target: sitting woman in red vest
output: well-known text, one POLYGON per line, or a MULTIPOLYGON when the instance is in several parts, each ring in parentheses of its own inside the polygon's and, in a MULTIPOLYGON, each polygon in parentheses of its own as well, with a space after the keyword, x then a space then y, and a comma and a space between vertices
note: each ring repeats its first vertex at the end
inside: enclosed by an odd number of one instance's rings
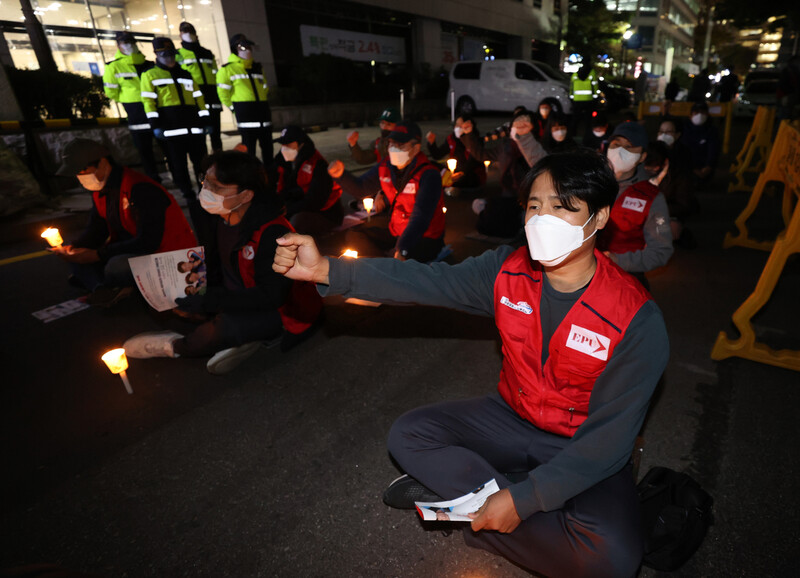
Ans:
POLYGON ((275 141, 282 147, 275 157, 275 164, 277 171, 277 191, 286 205, 286 216, 298 232, 317 236, 325 234, 342 224, 344 214, 340 201, 342 191, 338 184, 334 183, 328 172, 328 163, 321 155, 308 135, 298 126, 287 126, 275 141))
POLYGON ((663 193, 659 192, 659 184, 666 174, 668 163, 664 165, 660 174, 649 179, 643 167, 648 141, 644 127, 635 122, 626 122, 617 126, 612 134, 607 151, 607 157, 613 169, 618 183, 619 193, 611 210, 609 221, 598 242, 598 246, 616 263, 624 270, 632 274, 648 287, 644 273, 665 265, 674 251, 672 241, 669 210, 663 193))
POLYGON ((322 310, 321 299, 311 283, 289 281, 271 269, 277 244, 276 239, 295 229, 283 215, 283 204, 270 186, 262 164, 253 156, 237 150, 213 153, 204 163, 205 175, 199 197, 202 208, 213 216, 213 225, 205 251, 208 280, 207 292, 177 299, 176 313, 184 317, 200 318, 204 321, 186 336, 173 331, 143 333, 127 340, 124 345, 128 358, 212 356, 206 368, 215 375, 227 372, 258 350, 262 342, 282 336, 282 349, 287 350, 312 332, 322 310))
POLYGON ((436 136, 432 131, 425 134, 428 145, 428 156, 433 160, 438 160, 446 157, 457 161, 455 170, 452 178, 453 182, 452 186, 445 189, 446 193, 451 196, 457 196, 457 192, 451 189, 472 188, 478 188, 486 182, 486 170, 480 158, 472 156, 461 140, 461 135, 473 133, 480 134, 471 116, 461 115, 455 121, 453 132, 447 136, 441 145, 436 145, 436 136))

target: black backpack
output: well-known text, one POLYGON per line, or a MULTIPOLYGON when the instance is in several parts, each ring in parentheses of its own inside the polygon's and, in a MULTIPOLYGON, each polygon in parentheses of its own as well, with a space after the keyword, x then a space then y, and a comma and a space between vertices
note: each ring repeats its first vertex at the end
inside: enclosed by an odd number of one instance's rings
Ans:
POLYGON ((707 529, 713 522, 712 510, 713 498, 694 480, 689 476, 664 467, 654 467, 644 477, 637 486, 641 509, 645 542, 643 564, 656 570, 667 571, 674 571, 684 564, 698 548, 703 540, 707 529))

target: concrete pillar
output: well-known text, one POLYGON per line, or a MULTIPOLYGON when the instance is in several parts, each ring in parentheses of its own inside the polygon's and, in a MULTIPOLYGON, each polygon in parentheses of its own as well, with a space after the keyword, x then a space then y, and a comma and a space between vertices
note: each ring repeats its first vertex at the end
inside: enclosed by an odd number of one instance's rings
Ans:
POLYGON ((414 65, 418 67, 423 63, 428 63, 433 71, 438 69, 442 63, 441 25, 439 20, 420 17, 414 20, 412 56, 414 65))
POLYGON ((13 91, 6 73, 5 67, 0 66, 0 120, 23 120, 23 116, 14 92, 13 91))
POLYGON ((519 36, 514 36, 509 39, 508 44, 508 57, 512 59, 521 59, 530 60, 531 56, 531 45, 530 38, 526 38, 519 36))

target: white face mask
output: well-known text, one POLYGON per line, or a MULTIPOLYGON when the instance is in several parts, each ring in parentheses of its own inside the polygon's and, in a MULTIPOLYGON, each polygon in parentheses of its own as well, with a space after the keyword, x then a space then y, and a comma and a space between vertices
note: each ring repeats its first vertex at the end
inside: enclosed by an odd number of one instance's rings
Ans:
POLYGON ((107 178, 102 180, 98 179, 95 172, 92 173, 75 175, 81 184, 84 188, 90 191, 99 191, 103 189, 105 185, 107 178))
POLYGON ((119 49, 122 54, 127 55, 132 55, 135 50, 135 44, 131 43, 120 43, 119 45, 119 49))
POLYGON ((625 173, 633 169, 636 165, 641 157, 641 153, 633 153, 628 151, 622 147, 608 148, 607 156, 615 171, 620 174, 625 173))
POLYGON ((657 140, 663 142, 668 146, 672 146, 673 145, 675 141, 675 137, 673 135, 666 133, 659 133, 657 137, 657 140))
POLYGON ((399 148, 398 147, 390 146, 388 150, 389 155, 391 164, 396 167, 401 168, 408 164, 410 160, 410 153, 399 148))
POLYGON ((565 139, 567 134, 567 130, 565 129, 558 129, 560 130, 555 130, 551 131, 551 134, 553 138, 556 142, 563 142, 565 139))
MULTIPOLYGON (((538 261, 545 266, 555 266, 564 261, 570 253, 579 248, 584 242, 583 229, 593 216, 592 214, 583 226, 572 225, 559 217, 549 215, 533 215, 524 226, 531 258, 538 261)), ((597 232, 596 228, 586 240, 592 237, 597 232)))
POLYGON ((595 137, 599 138, 604 136, 606 133, 606 131, 605 130, 597 129, 593 129, 593 133, 595 137))
POLYGON ((460 138, 460 137, 463 133, 463 129, 460 127, 455 127, 453 131, 456 138, 460 138))
POLYGON ((252 58, 252 50, 250 49, 243 49, 245 50, 239 49, 241 50, 238 50, 237 54, 241 59, 246 60, 251 60, 252 58))
POLYGON ((691 115, 691 121, 694 125, 698 126, 703 124, 705 123, 707 119, 707 115, 697 113, 699 114, 695 114, 691 115))
POLYGON ((198 196, 201 207, 207 212, 211 214, 223 216, 227 215, 241 206, 241 203, 232 209, 228 209, 224 207, 224 202, 227 197, 217 194, 206 188, 202 188, 198 196))
POLYGON ((287 162, 293 162, 296 158, 298 153, 298 149, 294 149, 284 145, 281 145, 281 153, 287 162))
POLYGON ((193 41, 192 36, 193 35, 187 32, 186 32, 181 34, 181 38, 183 42, 192 43, 193 41))

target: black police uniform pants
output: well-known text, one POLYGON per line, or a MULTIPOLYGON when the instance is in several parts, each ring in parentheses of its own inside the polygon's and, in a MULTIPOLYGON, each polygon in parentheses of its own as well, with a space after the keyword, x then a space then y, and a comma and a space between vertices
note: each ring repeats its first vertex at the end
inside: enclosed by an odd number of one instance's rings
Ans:
POLYGON ((273 162, 274 156, 273 151, 272 130, 271 125, 263 128, 245 129, 239 129, 242 141, 250 154, 256 157, 256 146, 260 144, 262 155, 262 161, 265 167, 270 166, 273 162))
POLYGON ((161 141, 168 158, 174 184, 182 193, 186 201, 193 223, 196 228, 203 217, 202 210, 197 199, 197 188, 199 188, 199 177, 197 173, 200 169, 201 164, 207 153, 204 134, 170 137, 161 141), (188 159, 191 159, 198 187, 193 187, 188 166, 188 159))
POLYGON ((141 156, 143 170, 145 174, 156 182, 160 183, 161 179, 157 165, 153 145, 154 138, 152 129, 140 129, 135 130, 129 130, 135 147, 141 156))
MULTIPOLYGON (((429 405, 407 412, 395 422, 389 433, 388 449, 399 465, 412 477, 446 500, 462 496, 492 479, 503 489, 512 484, 502 473, 526 472, 546 463, 570 443, 570 439, 540 430, 520 416, 495 392, 485 397, 429 405)), ((639 506, 631 469, 627 467, 566 502, 560 510, 534 513, 509 534, 490 531, 473 532, 468 526, 463 530, 466 544, 500 555, 525 568, 552 578, 607 577, 612 578, 633 577, 638 570, 643 551, 639 506)))

